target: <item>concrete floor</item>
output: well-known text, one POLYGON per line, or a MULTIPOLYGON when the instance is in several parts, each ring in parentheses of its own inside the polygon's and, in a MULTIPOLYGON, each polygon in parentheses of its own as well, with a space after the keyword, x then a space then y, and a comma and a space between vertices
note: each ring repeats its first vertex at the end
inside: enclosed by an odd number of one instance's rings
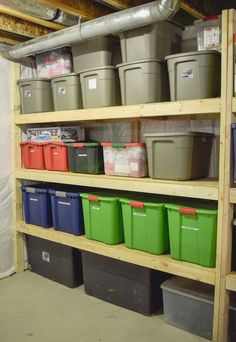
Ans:
POLYGON ((27 271, 22 274, 18 274, 6 279, 0 280, 0 342, 47 342, 128 342, 132 341, 139 342, 202 342, 206 340, 166 324, 162 315, 149 317, 144 316, 136 313, 102 301, 84 294, 83 287, 71 289, 46 279, 31 272, 27 271))

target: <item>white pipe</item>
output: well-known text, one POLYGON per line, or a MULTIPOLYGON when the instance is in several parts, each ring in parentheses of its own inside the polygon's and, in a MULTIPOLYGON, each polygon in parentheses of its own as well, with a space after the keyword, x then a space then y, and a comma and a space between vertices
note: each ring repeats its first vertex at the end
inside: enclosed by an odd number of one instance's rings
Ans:
POLYGON ((124 31, 150 24, 170 18, 176 13, 179 7, 179 0, 159 0, 119 12, 114 13, 80 24, 31 40, 10 48, 2 50, 3 57, 13 60, 18 60, 25 57, 36 54, 56 48, 71 45, 88 39, 111 34, 117 34, 124 31))

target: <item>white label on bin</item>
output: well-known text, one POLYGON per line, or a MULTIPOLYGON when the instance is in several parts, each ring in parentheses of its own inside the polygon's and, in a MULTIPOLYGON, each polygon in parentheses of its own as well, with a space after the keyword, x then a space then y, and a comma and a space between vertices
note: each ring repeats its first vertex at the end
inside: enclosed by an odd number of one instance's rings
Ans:
POLYGON ((183 226, 182 224, 181 229, 187 230, 198 231, 199 229, 195 227, 183 226))
POLYGON ((59 95, 63 95, 66 94, 66 89, 63 87, 58 87, 58 93, 59 95))
POLYGON ((78 157, 87 157, 87 154, 78 154, 78 157))
POLYGON ((50 261, 50 254, 47 252, 42 251, 42 260, 49 263, 50 261))
POLYGON ((219 46, 220 42, 220 30, 218 26, 214 26, 216 27, 209 27, 204 29, 204 40, 203 45, 204 43, 204 48, 214 48, 219 46))
POLYGON ((31 90, 25 90, 24 93, 24 97, 29 98, 30 98, 32 94, 31 90))
POLYGON ((182 69, 181 74, 181 78, 184 79, 192 79, 194 74, 193 73, 193 69, 189 68, 190 69, 182 69))
POLYGON ((70 206, 71 204, 72 203, 58 201, 58 205, 59 204, 70 206))
POLYGON ((138 163, 132 162, 130 164, 130 170, 133 171, 138 171, 139 170, 139 166, 138 163))
POLYGON ((58 155, 60 153, 56 152, 53 152, 53 155, 58 155))
POLYGON ((95 89, 97 89, 97 79, 95 78, 91 79, 89 79, 88 82, 88 87, 90 90, 95 89))
POLYGON ((29 198, 30 201, 33 201, 38 202, 38 199, 33 198, 29 198))

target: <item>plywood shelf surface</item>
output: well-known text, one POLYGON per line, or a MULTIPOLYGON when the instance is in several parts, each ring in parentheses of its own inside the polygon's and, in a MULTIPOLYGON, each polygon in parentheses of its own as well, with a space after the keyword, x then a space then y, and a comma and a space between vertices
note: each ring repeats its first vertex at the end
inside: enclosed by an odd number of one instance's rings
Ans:
POLYGON ((176 196, 213 200, 218 200, 218 182, 214 180, 202 179, 204 180, 180 181, 175 181, 159 180, 148 178, 141 178, 123 177, 100 175, 82 174, 66 172, 49 171, 23 169, 15 171, 15 177, 18 179, 59 183, 95 187, 109 189, 125 190, 130 191, 176 196))
POLYGON ((158 103, 153 103, 136 105, 109 107, 87 109, 64 111, 51 112, 27 114, 16 114, 14 118, 15 124, 21 125, 26 124, 64 122, 81 122, 103 120, 122 120, 126 119, 130 120, 135 119, 153 118, 172 116, 186 116, 197 115, 202 116, 209 115, 214 118, 218 118, 221 108, 221 102, 219 98, 214 98, 212 99, 191 100, 185 101, 166 102, 158 103))
POLYGON ((88 251, 109 257, 146 267, 166 272, 172 274, 181 276, 215 285, 215 269, 200 266, 185 262, 172 259, 169 255, 162 255, 158 256, 136 250, 128 249, 124 244, 114 245, 108 245, 88 239, 84 236, 76 236, 62 232, 56 231, 52 228, 46 229, 37 226, 29 225, 22 221, 16 223, 16 230, 21 233, 31 235, 77 248, 83 250, 88 251))

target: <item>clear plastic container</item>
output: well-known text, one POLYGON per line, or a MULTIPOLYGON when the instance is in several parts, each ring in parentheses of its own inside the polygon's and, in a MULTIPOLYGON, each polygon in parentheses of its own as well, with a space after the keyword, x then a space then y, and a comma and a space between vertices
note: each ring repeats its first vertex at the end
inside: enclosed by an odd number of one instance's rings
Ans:
POLYGON ((69 47, 64 47, 62 48, 61 48, 46 52, 36 55, 36 62, 37 76, 40 77, 50 78, 56 76, 63 74, 67 74, 72 72, 72 60, 71 51, 69 47))
POLYGON ((102 142, 104 158, 105 174, 113 176, 114 175, 122 176, 139 177, 143 177, 147 176, 147 162, 146 145, 143 143, 118 143, 102 142))
POLYGON ((197 35, 197 39, 198 51, 207 50, 216 50, 221 51, 221 16, 212 16, 210 17, 206 17, 203 19, 195 21, 194 24, 196 28, 197 35))

